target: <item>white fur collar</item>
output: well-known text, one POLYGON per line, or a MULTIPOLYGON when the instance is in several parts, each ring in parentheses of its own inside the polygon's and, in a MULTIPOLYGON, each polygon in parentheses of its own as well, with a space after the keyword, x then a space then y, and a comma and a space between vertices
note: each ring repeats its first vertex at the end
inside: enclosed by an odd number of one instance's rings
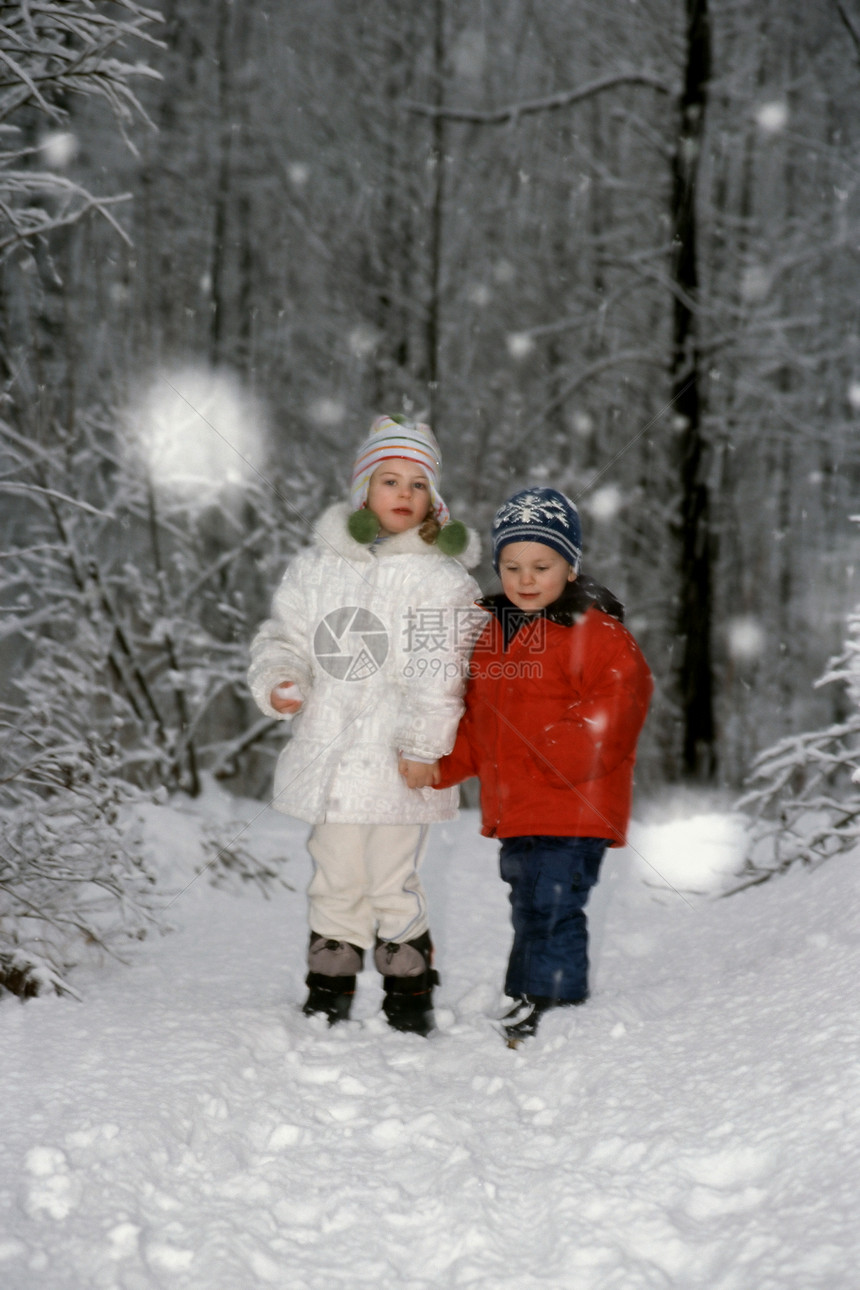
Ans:
MULTIPOLYGON (((325 510, 313 527, 314 543, 355 563, 376 558, 370 546, 356 542, 348 532, 347 521, 351 510, 347 503, 336 503, 325 510)), ((386 556, 403 553, 438 556, 442 554, 436 546, 426 543, 419 535, 417 527, 387 539, 377 550, 377 554, 386 556)), ((468 528, 468 542, 465 551, 455 558, 466 568, 473 568, 480 560, 480 542, 476 533, 468 528)))

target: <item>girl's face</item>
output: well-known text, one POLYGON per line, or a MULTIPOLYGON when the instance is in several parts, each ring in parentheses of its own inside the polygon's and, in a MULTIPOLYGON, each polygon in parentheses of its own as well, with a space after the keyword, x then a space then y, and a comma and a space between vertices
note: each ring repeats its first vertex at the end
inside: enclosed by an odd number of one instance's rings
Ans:
POLYGON ((503 547, 499 562, 499 571, 504 592, 510 601, 521 610, 538 612, 559 598, 567 583, 575 580, 576 574, 571 565, 554 549, 538 542, 523 541, 508 544, 503 547))
POLYGON ((369 483, 367 505, 379 520, 381 533, 385 536, 390 536, 418 526, 427 518, 431 502, 429 480, 420 466, 405 459, 391 458, 384 461, 374 470, 369 483))

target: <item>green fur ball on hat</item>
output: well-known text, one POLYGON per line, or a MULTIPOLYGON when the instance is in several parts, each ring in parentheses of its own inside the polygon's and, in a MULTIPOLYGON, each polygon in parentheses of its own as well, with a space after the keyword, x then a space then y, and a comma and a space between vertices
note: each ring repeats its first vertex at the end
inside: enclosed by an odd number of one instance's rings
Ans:
POLYGON ((436 540, 437 547, 444 554, 450 556, 458 556, 464 552, 468 544, 468 531, 464 523, 453 519, 442 526, 436 540))
POLYGON ((365 507, 354 511, 348 517, 347 526, 350 536, 357 542, 364 545, 368 545, 375 541, 379 533, 380 527, 379 520, 372 510, 365 507))

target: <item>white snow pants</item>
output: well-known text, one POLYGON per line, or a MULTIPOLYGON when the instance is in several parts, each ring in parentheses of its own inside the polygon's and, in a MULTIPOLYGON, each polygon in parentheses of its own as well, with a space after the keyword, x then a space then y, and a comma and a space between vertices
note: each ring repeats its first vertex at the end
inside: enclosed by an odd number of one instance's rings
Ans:
POLYGON ((428 843, 429 825, 413 824, 405 825, 325 823, 314 825, 307 844, 316 868, 308 889, 310 931, 367 949, 375 945, 377 934, 381 940, 400 942, 413 940, 428 929, 427 901, 418 873, 428 843))

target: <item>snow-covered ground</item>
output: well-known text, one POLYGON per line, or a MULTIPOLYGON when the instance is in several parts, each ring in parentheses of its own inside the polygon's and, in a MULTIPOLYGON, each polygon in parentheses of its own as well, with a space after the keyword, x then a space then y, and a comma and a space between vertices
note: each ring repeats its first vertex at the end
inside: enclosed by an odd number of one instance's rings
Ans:
MULTIPOLYGON (((496 845, 479 837, 475 813, 436 830, 426 868, 440 972, 436 1034, 429 1040, 390 1032, 378 1017, 379 987, 369 971, 361 981, 355 1021, 330 1031, 300 1015, 305 932, 303 828, 252 803, 236 804, 255 848, 285 855, 285 876, 295 885, 266 900, 194 882, 174 903, 175 933, 142 946, 131 968, 109 963, 76 977, 83 1002, 53 997, 0 1003, 0 1284, 10 1290, 107 1290, 373 1287, 610 1290, 846 1290, 857 1283, 860 1254, 860 916, 856 855, 723 899, 713 898, 737 858, 738 822, 717 812, 673 819, 669 808, 635 827, 629 849, 609 854, 593 903, 594 993, 587 1007, 549 1016, 536 1040, 510 1052, 493 1029, 509 937, 506 892, 496 873, 496 845)), ((153 809, 149 823, 153 845, 188 883, 196 857, 195 816, 176 807, 153 809)))

